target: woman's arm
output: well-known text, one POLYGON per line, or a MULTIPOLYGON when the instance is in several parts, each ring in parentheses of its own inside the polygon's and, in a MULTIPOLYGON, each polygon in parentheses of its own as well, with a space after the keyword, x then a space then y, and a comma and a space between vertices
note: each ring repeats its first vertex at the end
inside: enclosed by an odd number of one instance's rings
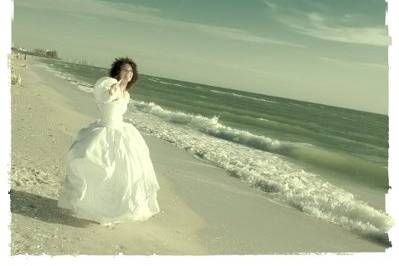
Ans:
POLYGON ((112 95, 116 95, 117 98, 114 100, 112 101, 115 101, 122 97, 122 88, 120 87, 126 87, 126 86, 128 82, 127 80, 122 79, 117 82, 118 83, 113 84, 109 90, 108 91, 109 95, 114 96, 112 95))
POLYGON ((111 96, 117 93, 118 90, 120 90, 119 85, 119 83, 116 83, 112 85, 108 91, 109 95, 111 95, 111 96))
POLYGON ((104 78, 99 79, 94 86, 94 95, 97 100, 104 103, 110 102, 116 100, 117 97, 118 99, 118 88, 119 90, 118 82, 116 79, 108 77, 104 77, 104 78))

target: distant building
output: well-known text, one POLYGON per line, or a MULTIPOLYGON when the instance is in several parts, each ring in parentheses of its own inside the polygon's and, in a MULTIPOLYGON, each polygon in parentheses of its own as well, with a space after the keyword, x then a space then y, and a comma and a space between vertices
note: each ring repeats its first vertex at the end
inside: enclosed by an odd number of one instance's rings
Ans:
POLYGON ((42 49, 34 49, 31 51, 28 50, 24 48, 15 47, 11 47, 12 51, 24 54, 39 56, 48 58, 59 59, 58 54, 56 50, 42 49))

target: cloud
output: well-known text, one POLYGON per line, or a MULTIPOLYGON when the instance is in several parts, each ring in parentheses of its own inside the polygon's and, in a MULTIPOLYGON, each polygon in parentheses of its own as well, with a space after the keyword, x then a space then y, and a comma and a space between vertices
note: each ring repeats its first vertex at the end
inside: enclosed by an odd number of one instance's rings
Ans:
POLYGON ((388 71, 388 65, 386 64, 377 63, 358 61, 350 61, 336 58, 326 57, 318 57, 320 60, 326 62, 336 64, 342 66, 346 66, 358 68, 358 67, 362 67, 375 68, 388 71))
MULTIPOLYGON (((117 7, 121 9, 130 10, 132 10, 136 12, 153 13, 157 13, 161 12, 161 10, 157 8, 152 8, 144 6, 130 4, 124 3, 115 3, 116 8, 117 7)), ((113 4, 115 4, 114 3, 110 3, 113 4)))
POLYGON ((203 32, 225 38, 236 40, 253 43, 264 44, 268 44, 286 46, 299 48, 303 48, 304 46, 295 43, 282 41, 277 39, 267 38, 252 34, 246 31, 234 28, 215 26, 202 24, 190 23, 186 24, 186 22, 178 22, 187 27, 191 27, 203 32))
POLYGON ((277 5, 271 1, 269 0, 263 0, 262 2, 271 10, 273 11, 277 9, 277 5))
POLYGON ((377 46, 388 46, 390 42, 387 29, 384 25, 358 26, 365 25, 370 23, 368 16, 362 14, 346 13, 340 13, 335 15, 331 12, 338 12, 331 10, 332 6, 320 1, 307 0, 303 0, 301 5, 288 4, 287 2, 283 1, 278 2, 273 0, 260 0, 268 9, 272 11, 271 18, 278 22, 287 26, 297 33, 324 40, 346 43, 377 46))
MULTIPOLYGON (((327 25, 326 18, 318 13, 312 12, 303 14, 299 17, 289 17, 285 16, 278 19, 280 22, 288 26, 298 33, 310 36, 319 39, 339 42, 356 44, 378 46, 389 46, 389 36, 386 27, 379 26, 369 27, 359 27, 341 26, 337 25, 339 21, 335 20, 335 26, 327 25)), ((344 20, 355 17, 347 13, 343 18, 344 20)))

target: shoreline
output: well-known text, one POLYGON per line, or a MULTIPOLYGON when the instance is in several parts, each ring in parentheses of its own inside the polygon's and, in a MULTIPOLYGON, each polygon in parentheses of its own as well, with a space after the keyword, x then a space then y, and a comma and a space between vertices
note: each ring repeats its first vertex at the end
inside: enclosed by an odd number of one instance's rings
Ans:
POLYGON ((96 107, 91 95, 74 89, 72 84, 34 66, 36 58, 29 56, 27 61, 12 58, 12 63, 21 74, 22 86, 12 85, 12 177, 11 188, 12 222, 11 226, 12 242, 12 255, 28 253, 56 255, 63 254, 129 254, 192 255, 229 254, 282 254, 324 252, 384 252, 385 246, 365 239, 338 226, 305 214, 295 209, 282 206, 271 201, 239 180, 227 174, 225 170, 195 158, 190 154, 152 136, 142 134, 147 142, 161 188, 157 195, 162 212, 143 222, 121 224, 108 228, 63 214, 56 206, 56 199, 65 173, 62 157, 72 143, 77 131, 95 119, 96 107), (26 68, 20 66, 26 64, 26 68))

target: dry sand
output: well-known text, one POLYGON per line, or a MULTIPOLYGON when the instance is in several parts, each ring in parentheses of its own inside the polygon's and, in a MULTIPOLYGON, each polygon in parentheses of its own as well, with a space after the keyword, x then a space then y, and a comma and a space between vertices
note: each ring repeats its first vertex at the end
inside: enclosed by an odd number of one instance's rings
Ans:
POLYGON ((11 228, 11 254, 47 254, 51 255, 70 254, 120 254, 199 255, 222 254, 273 254, 333 252, 383 252, 386 247, 349 232, 338 226, 304 214, 295 209, 282 206, 268 200, 258 191, 209 163, 197 159, 187 152, 178 149, 169 143, 147 135, 143 135, 148 144, 161 189, 158 194, 161 212, 145 222, 123 223, 108 228, 92 222, 75 218, 57 208, 56 201, 65 173, 63 158, 79 129, 96 119, 96 108, 92 95, 78 90, 70 83, 36 66, 37 58, 28 55, 27 61, 12 57, 13 71, 21 75, 22 82, 12 86, 12 157, 11 202, 12 219, 11 228))

